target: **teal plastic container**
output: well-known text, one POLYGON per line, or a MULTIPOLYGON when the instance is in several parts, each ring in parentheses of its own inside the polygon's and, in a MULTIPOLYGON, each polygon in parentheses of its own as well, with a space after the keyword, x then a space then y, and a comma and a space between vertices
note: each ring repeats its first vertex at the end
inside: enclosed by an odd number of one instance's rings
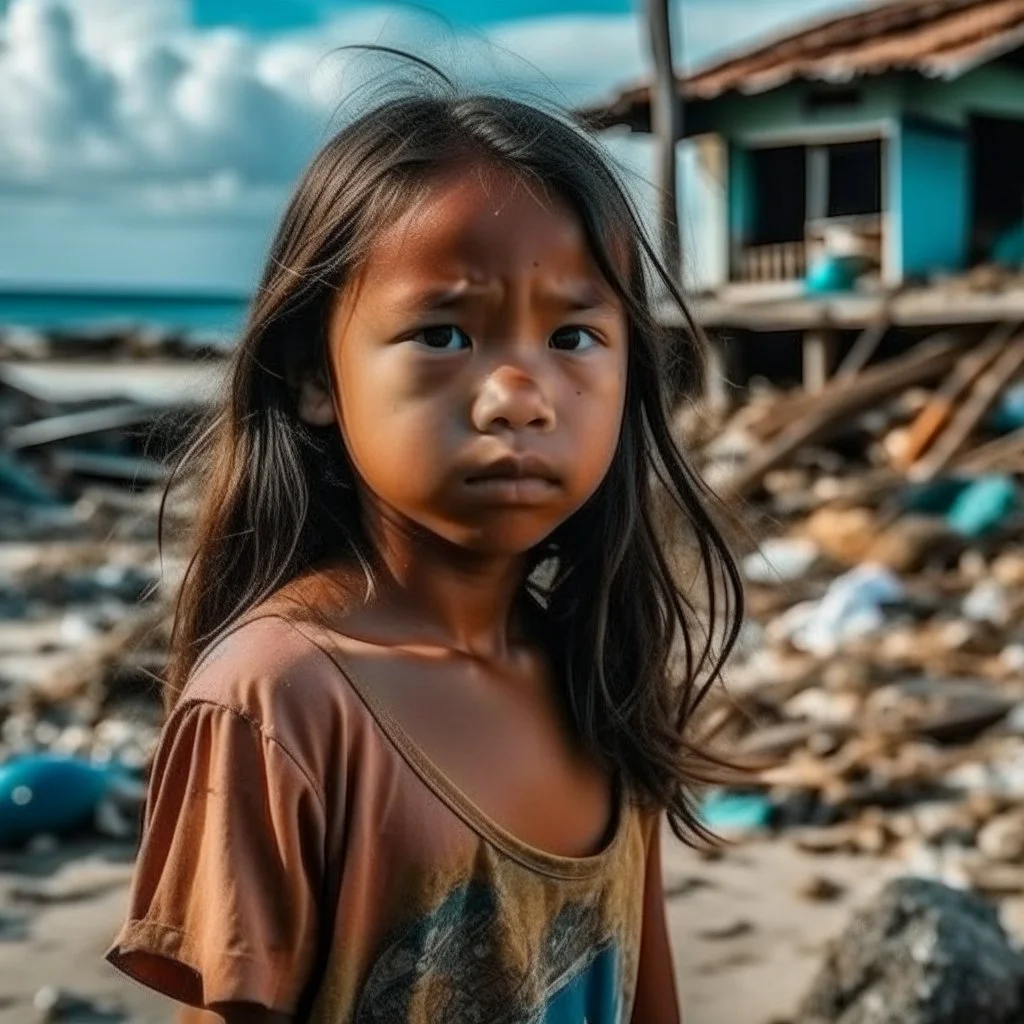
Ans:
POLYGON ((995 475, 980 477, 960 493, 953 502, 946 517, 948 523, 953 530, 962 536, 970 538, 980 538, 1004 523, 1019 506, 1019 492, 1015 481, 1008 476, 995 475))
POLYGON ((89 824, 115 776, 123 770, 116 766, 99 765, 80 759, 61 755, 32 753, 17 756, 0 766, 0 847, 18 847, 39 834, 62 835, 79 830, 89 824))

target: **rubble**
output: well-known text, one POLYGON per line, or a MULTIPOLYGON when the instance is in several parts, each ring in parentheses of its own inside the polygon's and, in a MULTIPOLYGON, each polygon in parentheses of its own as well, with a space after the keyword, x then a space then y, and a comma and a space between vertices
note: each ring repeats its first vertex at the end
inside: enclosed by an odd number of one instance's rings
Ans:
POLYGON ((719 741, 753 768, 752 784, 713 794, 712 812, 724 797, 761 796, 769 804, 765 825, 770 835, 823 855, 839 851, 898 858, 912 874, 949 880, 996 896, 1024 891, 1024 660, 1024 451, 1020 414, 1024 351, 1019 324, 1003 324, 977 335, 948 330, 894 358, 836 376, 816 395, 755 382, 747 400, 718 423, 687 414, 678 423, 681 438, 732 505, 744 498, 743 528, 737 530, 751 622, 727 672, 728 699, 735 712, 719 741))
POLYGON ((885 888, 874 903, 859 912, 827 955, 826 961, 799 1008, 794 1024, 980 1024, 1015 1024, 1024 1013, 1024 957, 1012 947, 999 922, 995 909, 976 895, 919 879, 897 879, 885 888))
POLYGON ((193 504, 185 491, 166 507, 165 524, 172 544, 161 553, 155 543, 166 457, 181 441, 202 400, 198 380, 218 380, 220 364, 211 352, 172 337, 98 337, 81 341, 0 331, 0 353, 9 356, 0 366, 0 620, 0 847, 35 851, 82 830, 127 841, 134 839, 145 775, 162 716, 159 679, 164 667, 169 624, 168 600, 182 563, 172 542, 191 515, 193 504), (159 474, 147 468, 162 459, 159 474))
MULTIPOLYGON (((999 899, 1024 894, 1024 445, 1019 366, 1001 354, 1014 345, 1015 329, 976 339, 948 332, 887 361, 848 367, 815 395, 758 385, 724 423, 687 416, 679 432, 703 471, 744 515, 735 539, 746 576, 750 617, 726 677, 733 714, 719 735, 729 752, 752 764, 748 784, 709 793, 702 807, 709 825, 738 843, 750 835, 775 838, 821 858, 822 869, 793 890, 795 899, 826 902, 842 896, 826 870, 832 852, 898 859, 907 873, 999 899)), ((73 363, 69 354, 21 340, 16 359, 44 372, 40 376, 8 374, 0 380, 0 427, 17 441, 0 460, 0 770, 57 757, 119 779, 75 826, 130 842, 135 834, 139 793, 162 717, 158 684, 168 639, 167 601, 183 563, 174 546, 158 556, 155 544, 161 476, 149 463, 165 463, 195 408, 178 407, 173 429, 153 451, 136 433, 168 412, 143 400, 164 372, 165 349, 137 356, 156 376, 118 394, 84 393, 85 377, 47 369, 54 358, 73 363)), ((185 491, 167 509, 170 537, 190 521, 195 505, 185 491)), ((43 829, 22 846, 27 858, 67 842, 43 829)), ((117 349, 122 370, 110 377, 114 388, 130 388, 129 356, 117 349)), ((685 879, 668 890, 677 898, 694 887, 685 879)), ((725 922, 727 936, 743 922, 725 922)))

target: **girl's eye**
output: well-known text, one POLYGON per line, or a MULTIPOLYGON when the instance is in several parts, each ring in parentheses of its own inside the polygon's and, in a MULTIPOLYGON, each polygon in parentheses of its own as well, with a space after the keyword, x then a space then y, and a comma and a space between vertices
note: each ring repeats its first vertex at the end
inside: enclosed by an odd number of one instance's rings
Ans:
POLYGON ((552 348, 565 351, 580 351, 595 347, 600 343, 594 333, 585 328, 577 326, 570 326, 558 330, 551 337, 552 348))
POLYGON ((462 329, 454 325, 426 326, 411 339, 433 350, 446 351, 456 351, 471 347, 471 341, 462 329))

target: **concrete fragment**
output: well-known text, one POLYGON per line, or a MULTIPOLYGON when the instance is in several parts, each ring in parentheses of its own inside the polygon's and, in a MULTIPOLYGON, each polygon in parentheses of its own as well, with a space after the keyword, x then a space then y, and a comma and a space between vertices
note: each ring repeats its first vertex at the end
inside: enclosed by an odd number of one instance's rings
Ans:
POLYGON ((904 878, 889 883, 874 902, 858 912, 832 949, 798 1011, 794 1024, 1019 1024, 1024 1014, 1024 959, 1010 945, 993 908, 978 896, 923 879, 904 878))

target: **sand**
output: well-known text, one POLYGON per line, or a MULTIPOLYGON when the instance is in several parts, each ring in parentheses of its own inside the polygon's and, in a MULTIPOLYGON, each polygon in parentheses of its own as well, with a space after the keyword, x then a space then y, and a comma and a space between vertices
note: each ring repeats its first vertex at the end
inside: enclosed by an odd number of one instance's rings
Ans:
MULTIPOLYGON (((839 856, 815 858, 797 853, 784 841, 735 846, 716 862, 708 862, 670 840, 664 852, 668 913, 686 1024, 765 1024, 785 1020, 811 979, 827 941, 841 930, 853 906, 870 896, 898 868, 890 862, 839 856), (841 887, 843 893, 832 902, 813 902, 796 894, 797 887, 811 875, 823 875, 841 887)), ((32 997, 43 985, 60 985, 100 1000, 120 1004, 136 1024, 170 1024, 174 1012, 167 1001, 118 976, 101 958, 123 914, 131 868, 130 852, 125 846, 95 844, 65 848, 51 856, 37 857, 29 872, 25 857, 0 860, 0 1024, 32 1024, 32 997), (18 935, 17 918, 22 918, 23 936, 18 935)))

